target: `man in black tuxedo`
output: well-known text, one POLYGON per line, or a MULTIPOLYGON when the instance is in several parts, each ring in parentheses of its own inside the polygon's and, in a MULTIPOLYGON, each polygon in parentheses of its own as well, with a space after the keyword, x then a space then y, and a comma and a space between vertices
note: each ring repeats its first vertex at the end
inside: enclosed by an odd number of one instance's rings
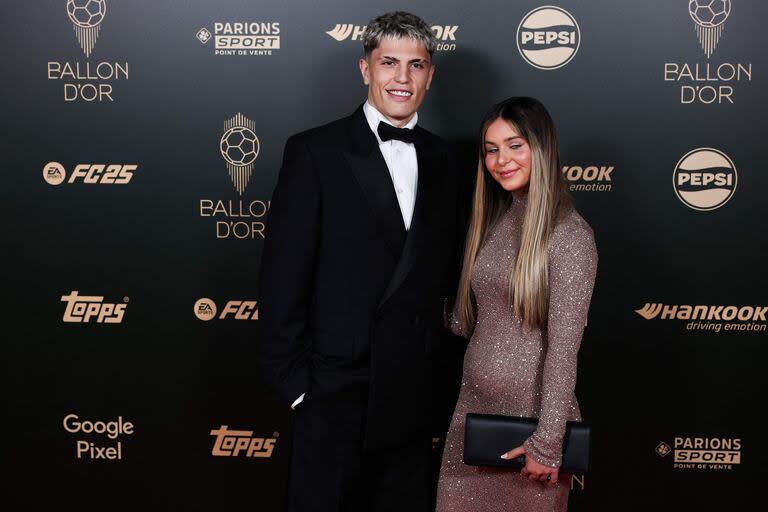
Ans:
POLYGON ((369 94, 366 102, 350 116, 288 138, 279 177, 272 199, 261 266, 259 360, 263 375, 282 402, 296 410, 288 502, 290 511, 427 511, 432 480, 428 470, 431 448, 430 415, 434 389, 433 368, 447 341, 442 331, 444 303, 454 293, 461 251, 462 223, 455 163, 445 142, 417 125, 417 111, 430 85, 435 68, 431 60, 437 41, 425 21, 411 14, 396 11, 371 20, 363 36, 365 55, 358 63, 369 94))

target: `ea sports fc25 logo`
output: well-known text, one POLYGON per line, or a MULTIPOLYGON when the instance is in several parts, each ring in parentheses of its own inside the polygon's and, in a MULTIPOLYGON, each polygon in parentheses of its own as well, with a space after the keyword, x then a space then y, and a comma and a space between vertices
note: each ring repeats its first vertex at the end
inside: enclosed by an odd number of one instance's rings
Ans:
POLYGON ((257 307, 257 302, 252 300, 230 300, 226 303, 221 312, 217 318, 217 313, 218 309, 215 302, 212 299, 204 297, 197 300, 194 305, 194 314, 200 320, 205 321, 209 321, 216 318, 220 319, 233 318, 237 320, 259 320, 259 311, 257 307))
POLYGON ((520 23, 517 30, 517 47, 521 55, 530 65, 543 70, 553 70, 564 66, 572 60, 577 52, 580 45, 580 30, 575 18, 567 11, 557 6, 543 6, 535 9, 526 14, 520 23))
MULTIPOLYGON (((72 183, 81 182, 87 184, 91 184, 120 185, 129 183, 138 167, 136 164, 94 164, 80 164, 76 165, 69 178, 68 183, 72 183)), ((43 166, 43 177, 46 182, 51 185, 60 185, 65 181, 67 174, 66 170, 62 164, 58 162, 49 162, 43 166)))
POLYGON ((737 175, 736 168, 732 160, 724 152, 711 148, 697 148, 684 155, 677 164, 673 176, 673 184, 676 195, 685 205, 693 209, 703 211, 714 210, 724 205, 734 194, 737 184, 737 175))

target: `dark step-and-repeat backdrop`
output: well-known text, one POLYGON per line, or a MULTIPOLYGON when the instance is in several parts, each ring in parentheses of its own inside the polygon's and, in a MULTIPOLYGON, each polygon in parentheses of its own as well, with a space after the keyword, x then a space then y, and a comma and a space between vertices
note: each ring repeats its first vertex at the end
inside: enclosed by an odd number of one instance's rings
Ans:
MULTIPOLYGON (((420 123, 454 143, 473 175, 476 125, 489 105, 514 94, 538 97, 549 107, 561 134, 562 169, 580 210, 595 231, 601 264, 580 358, 577 394, 595 433, 592 471, 572 480, 571 511, 758 509, 766 463, 764 409, 768 318, 765 263, 768 174, 764 165, 768 3, 756 0, 559 0, 555 6, 534 0, 355 1, 266 0, 16 0, 2 3, 2 185, 4 326, 2 367, 5 435, 3 510, 130 510, 158 506, 173 510, 282 510, 291 442, 291 417, 267 392, 254 365, 257 277, 265 227, 284 143, 290 134, 351 113, 367 94, 357 67, 365 23, 380 13, 404 8, 426 18, 438 38, 435 81, 419 114, 420 123)), ((442 438, 435 432, 435 454, 439 456, 442 438)))

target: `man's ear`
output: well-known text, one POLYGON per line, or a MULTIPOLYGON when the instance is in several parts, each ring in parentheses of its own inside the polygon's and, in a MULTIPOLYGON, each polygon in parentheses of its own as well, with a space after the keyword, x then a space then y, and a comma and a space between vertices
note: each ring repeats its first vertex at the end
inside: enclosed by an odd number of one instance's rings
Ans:
POLYGON ((370 84, 370 79, 369 64, 367 58, 361 58, 359 61, 359 66, 361 74, 363 78, 363 81, 366 86, 370 84))
POLYGON ((430 68, 428 80, 427 79, 426 89, 429 90, 430 88, 434 73, 436 68, 435 64, 430 64, 430 68))

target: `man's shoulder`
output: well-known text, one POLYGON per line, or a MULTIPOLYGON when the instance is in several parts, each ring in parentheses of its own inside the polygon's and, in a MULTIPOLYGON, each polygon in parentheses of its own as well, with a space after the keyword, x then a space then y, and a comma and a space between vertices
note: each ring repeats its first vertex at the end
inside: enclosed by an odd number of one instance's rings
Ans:
POLYGON ((319 144, 325 145, 332 141, 337 141, 348 133, 349 127, 355 114, 352 114, 321 125, 291 135, 288 139, 287 145, 291 143, 297 143, 312 146, 319 144))
POLYGON ((439 151, 449 154, 453 151, 452 145, 446 140, 440 136, 422 127, 418 127, 422 137, 433 147, 439 151))

